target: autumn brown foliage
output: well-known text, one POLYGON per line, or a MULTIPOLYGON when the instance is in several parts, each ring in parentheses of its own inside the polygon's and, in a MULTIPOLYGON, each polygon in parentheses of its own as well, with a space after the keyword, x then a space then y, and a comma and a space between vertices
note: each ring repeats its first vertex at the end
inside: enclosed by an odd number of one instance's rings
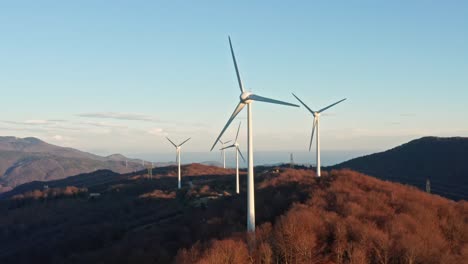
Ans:
MULTIPOLYGON (((375 179, 349 170, 333 171, 327 176, 318 180, 305 178, 306 172, 287 170, 276 178, 262 182, 258 187, 277 186, 289 181, 309 185, 310 195, 306 202, 294 204, 288 212, 276 218, 272 225, 266 223, 257 228, 255 248, 250 251, 249 261, 255 263, 406 263, 462 263, 468 259, 468 202, 462 201, 457 203, 437 196, 426 194, 414 188, 375 179)), ((229 237, 225 240, 203 245, 180 251, 179 257, 190 252, 191 262, 208 263, 202 261, 214 259, 221 263, 246 263, 242 256, 244 262, 227 261, 226 248, 234 243, 229 237)), ((248 240, 244 238, 235 242, 238 248, 247 248, 248 240)))
POLYGON ((74 186, 68 186, 64 188, 53 188, 41 190, 37 190, 25 192, 26 193, 16 195, 12 197, 13 200, 32 199, 36 199, 34 200, 41 199, 52 198, 68 196, 73 196, 77 195, 81 193, 85 193, 88 191, 87 188, 78 188, 74 186))
POLYGON ((164 175, 154 179, 125 177, 100 178, 96 185, 88 186, 89 192, 102 194, 98 199, 92 199, 73 188, 61 188, 62 194, 52 199, 43 199, 44 191, 23 193, 31 199, 0 200, 0 263, 111 263, 116 264, 139 263, 324 263, 461 263, 468 258, 468 203, 463 201, 456 202, 434 195, 423 193, 415 188, 383 181, 347 170, 324 172, 322 178, 317 178, 312 170, 275 167, 257 167, 255 179, 256 227, 255 237, 245 237, 246 207, 246 177, 243 173, 240 178, 240 195, 235 194, 235 175, 203 175, 203 165, 194 165, 195 175, 184 175, 182 189, 177 189, 177 178, 171 176, 172 167, 158 168, 164 175))

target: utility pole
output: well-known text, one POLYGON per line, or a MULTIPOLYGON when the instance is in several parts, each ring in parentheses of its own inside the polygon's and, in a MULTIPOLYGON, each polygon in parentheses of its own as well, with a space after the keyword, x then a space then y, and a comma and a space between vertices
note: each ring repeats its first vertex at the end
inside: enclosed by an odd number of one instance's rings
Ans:
POLYGON ((151 180, 152 178, 152 167, 148 167, 148 175, 151 180))
POLYGON ((426 191, 427 193, 431 193, 431 187, 429 178, 426 178, 426 191))
POLYGON ((294 160, 293 153, 291 153, 290 156, 290 167, 293 168, 294 168, 294 160))

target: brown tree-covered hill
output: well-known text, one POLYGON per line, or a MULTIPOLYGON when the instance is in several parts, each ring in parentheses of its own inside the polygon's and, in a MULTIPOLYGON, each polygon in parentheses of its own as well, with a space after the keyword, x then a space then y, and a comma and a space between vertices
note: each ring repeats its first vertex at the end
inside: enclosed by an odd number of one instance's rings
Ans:
POLYGON ((21 184, 33 181, 46 181, 64 178, 70 176, 102 169, 106 169, 121 173, 144 169, 140 160, 128 159, 122 155, 116 154, 104 157, 70 148, 61 147, 49 144, 39 139, 31 137, 24 138, 10 137, 0 137, 0 193, 11 189, 21 184), (125 159, 129 161, 126 167, 125 159))
MULTIPOLYGON (((148 174, 148 169, 125 174, 120 174, 107 170, 100 170, 88 173, 85 173, 57 180, 45 181, 35 181, 23 184, 7 192, 0 193, 0 199, 7 199, 19 194, 43 189, 45 185, 49 188, 64 188, 68 186, 83 188, 105 187, 113 184, 118 183, 124 179, 128 179, 132 177, 141 177, 141 175, 148 174)), ((193 163, 191 165, 181 165, 182 175, 191 175, 188 177, 184 177, 184 181, 189 182, 191 178, 196 176, 217 175, 230 175, 236 172, 232 169, 225 169, 215 166, 210 166, 197 163, 193 163)), ((158 167, 152 168, 152 177, 157 178, 167 176, 177 176, 177 168, 174 164, 170 166, 158 167)))
POLYGON ((369 155, 350 160, 332 167, 333 168, 347 168, 380 178, 380 179, 389 180, 412 185, 424 190, 426 186, 426 179, 430 181, 431 192, 456 200, 461 199, 468 200, 468 138, 460 137, 443 138, 437 137, 424 137, 383 152, 369 155))
MULTIPOLYGON (((233 193, 235 180, 232 170, 219 176, 217 169, 196 165, 187 167, 182 191, 176 189, 176 177, 161 174, 151 180, 140 172, 134 175, 112 176, 117 180, 87 187, 58 187, 29 191, 0 202, 0 263, 237 263, 461 263, 468 258, 468 205, 466 201, 457 202, 422 192, 414 187, 383 181, 348 170, 334 170, 318 179, 311 170, 293 169, 259 168, 256 172, 256 212, 257 230, 255 243, 245 237, 246 206, 245 173, 241 178, 241 195, 233 193), (91 198, 89 193, 101 193, 98 197, 91 198)), ((166 174, 170 175, 174 172, 168 169, 166 174)))

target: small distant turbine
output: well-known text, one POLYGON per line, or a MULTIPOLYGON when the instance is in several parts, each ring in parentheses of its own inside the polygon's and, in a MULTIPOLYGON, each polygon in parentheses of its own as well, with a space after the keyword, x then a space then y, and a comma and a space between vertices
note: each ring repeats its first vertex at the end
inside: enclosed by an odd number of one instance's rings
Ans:
POLYGON ((176 148, 176 162, 178 165, 178 189, 181 189, 181 167, 180 158, 181 146, 185 143, 191 139, 192 138, 189 138, 182 142, 181 144, 177 145, 167 137, 166 137, 169 142, 176 148))
POLYGON ((241 156, 244 162, 245 162, 245 160, 239 148, 239 146, 238 141, 237 141, 241 124, 240 122, 239 124, 235 140, 234 139, 234 144, 231 145, 223 148, 220 150, 224 150, 230 148, 235 148, 236 154, 236 193, 239 194, 239 155, 241 156))
POLYGON ((317 111, 312 110, 302 101, 293 93, 293 95, 314 117, 310 143, 309 147, 309 151, 310 151, 312 146, 314 134, 314 131, 317 130, 316 145, 316 155, 317 177, 321 177, 320 152, 320 132, 319 128, 320 114, 324 111, 328 109, 345 100, 347 99, 345 98, 343 99, 317 111))
POLYGON ((251 92, 245 90, 243 85, 241 79, 234 53, 232 46, 231 40, 229 37, 229 42, 233 61, 236 72, 238 82, 241 93, 239 98, 239 102, 234 111, 211 148, 212 151, 217 143, 231 123, 246 105, 247 107, 247 111, 248 157, 248 168, 247 191, 247 229, 250 233, 255 231, 255 215, 254 192, 254 172, 253 149, 252 108, 252 104, 254 101, 258 101, 276 104, 298 107, 298 105, 293 104, 256 95, 251 92))
POLYGON ((222 146, 221 153, 222 151, 223 164, 223 168, 226 168, 225 150, 224 145, 230 142, 231 142, 231 140, 224 142, 220 140, 218 141, 220 142, 222 146))

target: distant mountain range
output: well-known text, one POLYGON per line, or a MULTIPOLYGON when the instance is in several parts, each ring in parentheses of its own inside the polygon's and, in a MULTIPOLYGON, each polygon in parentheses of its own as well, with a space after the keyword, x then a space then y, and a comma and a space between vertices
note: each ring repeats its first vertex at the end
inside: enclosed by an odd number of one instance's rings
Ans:
POLYGON ((59 179, 74 175, 105 169, 120 173, 124 173, 144 169, 141 159, 130 159, 120 154, 115 154, 105 157, 100 156, 70 148, 61 147, 49 144, 39 139, 31 137, 24 138, 10 137, 0 137, 0 193, 9 190, 15 186, 32 181, 47 181, 59 179))
POLYGON ((332 167, 333 168, 349 168, 381 179, 394 181, 412 185, 424 190, 426 187, 426 179, 430 181, 430 192, 453 199, 463 199, 468 200, 468 138, 464 137, 453 137, 449 138, 431 137, 423 137, 386 151, 352 159, 332 167))
MULTIPOLYGON (((431 137, 424 137, 383 152, 353 159, 325 169, 336 169, 347 168, 367 174, 378 178, 412 185, 424 190, 426 186, 426 179, 430 182, 431 192, 453 199, 468 199, 468 138, 458 137, 447 138, 431 137)), ((0 193, 10 190, 14 187, 28 182, 39 181, 43 182, 62 179, 70 176, 87 173, 99 170, 110 170, 117 173, 126 173, 145 169, 140 159, 130 159, 120 154, 115 154, 105 157, 100 156, 70 148, 61 147, 49 144, 36 138, 0 137, 0 193), (128 167, 125 166, 125 160, 128 160, 128 167)), ((206 165, 220 166, 220 162, 202 162, 206 165)), ((167 166, 173 163, 155 163, 155 166, 167 166)))

